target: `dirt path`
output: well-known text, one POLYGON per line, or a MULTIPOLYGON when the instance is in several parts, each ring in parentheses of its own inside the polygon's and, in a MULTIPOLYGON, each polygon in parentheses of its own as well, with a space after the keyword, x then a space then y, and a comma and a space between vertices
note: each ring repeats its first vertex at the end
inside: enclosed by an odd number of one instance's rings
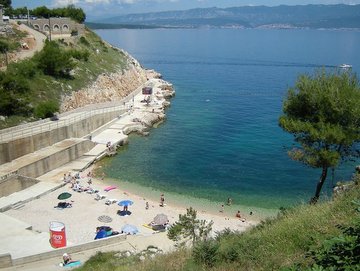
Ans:
POLYGON ((35 53, 36 52, 40 51, 43 49, 45 40, 46 40, 46 36, 43 34, 31 28, 24 24, 20 24, 22 25, 19 25, 19 30, 23 31, 28 33, 28 37, 25 40, 29 47, 29 49, 23 49, 19 52, 17 53, 15 59, 20 60, 27 58, 32 58, 35 53))

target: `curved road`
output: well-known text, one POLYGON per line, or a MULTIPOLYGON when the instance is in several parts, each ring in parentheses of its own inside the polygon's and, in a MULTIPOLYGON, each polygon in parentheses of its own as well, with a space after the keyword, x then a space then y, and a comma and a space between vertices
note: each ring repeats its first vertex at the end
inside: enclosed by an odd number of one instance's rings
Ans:
POLYGON ((28 34, 33 36, 35 40, 35 45, 33 48, 26 50, 22 50, 18 53, 17 54, 16 59, 20 59, 21 60, 26 58, 30 58, 37 52, 42 50, 44 46, 44 43, 47 38, 45 35, 31 28, 24 24, 20 24, 19 27, 20 30, 28 33, 28 34))

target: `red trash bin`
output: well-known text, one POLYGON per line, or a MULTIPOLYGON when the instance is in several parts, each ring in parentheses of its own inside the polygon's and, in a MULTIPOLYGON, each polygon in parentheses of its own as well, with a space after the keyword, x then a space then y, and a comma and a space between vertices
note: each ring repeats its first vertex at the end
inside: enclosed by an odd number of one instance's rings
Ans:
POLYGON ((50 243, 53 248, 58 248, 67 246, 66 245, 66 241, 65 226, 63 223, 54 221, 50 223, 49 229, 50 233, 50 243))

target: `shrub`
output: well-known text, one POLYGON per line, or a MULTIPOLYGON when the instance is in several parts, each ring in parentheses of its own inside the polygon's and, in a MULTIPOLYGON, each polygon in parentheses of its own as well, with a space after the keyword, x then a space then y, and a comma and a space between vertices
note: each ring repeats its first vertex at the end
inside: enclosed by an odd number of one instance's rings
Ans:
POLYGON ((30 87, 28 82, 24 77, 19 75, 15 75, 11 73, 6 73, 4 77, 2 78, 1 83, 2 88, 6 91, 20 94, 21 93, 23 94, 28 92, 30 91, 30 87))
POLYGON ((90 53, 86 50, 82 51, 78 50, 70 50, 69 53, 71 56, 72 57, 78 60, 81 60, 88 61, 88 60, 90 53))
POLYGON ((23 78, 29 79, 33 78, 36 74, 37 69, 36 65, 33 61, 29 60, 22 60, 24 61, 9 64, 8 68, 7 69, 7 73, 10 73, 15 75, 25 77, 23 78))
POLYGON ((203 265, 205 267, 212 267, 215 265, 216 261, 216 256, 219 245, 215 240, 206 240, 201 242, 200 242, 195 245, 192 252, 192 256, 194 260, 197 264, 203 265))
POLYGON ((71 60, 71 55, 60 48, 58 44, 52 41, 51 42, 47 42, 44 48, 37 56, 38 67, 42 70, 44 74, 56 77, 70 77, 70 71, 75 67, 75 63, 71 60))
POLYGON ((360 222, 357 225, 349 227, 344 228, 343 234, 339 236, 334 237, 325 241, 320 248, 321 249, 316 248, 310 252, 317 265, 327 268, 326 270, 330 269, 339 270, 360 270, 360 222))
POLYGON ((80 43, 87 46, 90 46, 90 44, 87 39, 83 36, 81 37, 80 38, 80 43))
POLYGON ((54 113, 58 111, 59 109, 59 108, 58 104, 54 101, 46 101, 37 105, 34 111, 35 116, 38 118, 49 118, 54 116, 54 113))
POLYGON ((30 106, 29 105, 29 101, 27 97, 23 97, 17 94, 10 91, 7 91, 3 89, 0 89, 0 114, 6 116, 19 115, 24 116, 28 116, 31 114, 32 110, 30 106))

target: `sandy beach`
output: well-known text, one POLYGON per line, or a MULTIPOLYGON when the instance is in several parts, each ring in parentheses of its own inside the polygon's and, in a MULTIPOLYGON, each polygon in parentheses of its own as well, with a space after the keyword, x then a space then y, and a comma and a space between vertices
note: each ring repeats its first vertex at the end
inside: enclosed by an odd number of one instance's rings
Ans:
MULTIPOLYGON (((141 195, 131 193, 121 187, 117 187, 107 192, 103 190, 111 184, 104 179, 91 178, 92 182, 91 187, 94 189, 99 190, 99 194, 107 198, 99 200, 94 199, 96 194, 90 194, 86 192, 76 192, 71 189, 71 183, 65 186, 40 198, 27 203, 23 208, 16 210, 13 209, 6 212, 6 214, 32 225, 34 231, 45 232, 49 232, 49 222, 54 221, 59 221, 65 224, 66 230, 67 245, 71 246, 93 241, 96 234, 96 227, 104 225, 112 227, 116 231, 121 231, 121 227, 126 224, 130 224, 136 226, 140 232, 136 235, 145 236, 157 233, 144 225, 149 224, 157 214, 163 213, 168 216, 169 222, 171 224, 177 221, 179 214, 186 214, 186 207, 174 206, 171 204, 164 194, 166 207, 160 207, 160 195, 158 201, 145 198, 141 195), (63 208, 65 209, 54 208, 59 202, 57 196, 64 192, 68 192, 73 195, 66 201, 72 204, 72 208, 63 208), (128 207, 131 214, 123 216, 118 215, 117 212, 124 209, 116 203, 121 200, 130 200, 135 203, 128 207), (98 220, 99 216, 109 216, 113 221, 105 223, 98 220), (106 200, 112 200, 115 202, 107 206, 106 200), (145 208, 147 201, 149 204, 149 209, 145 208)), ((231 217, 224 214, 215 215, 204 211, 198 211, 198 217, 207 221, 214 220, 213 232, 219 231, 227 228, 242 231, 252 225, 256 224, 256 221, 247 220, 243 221, 235 216, 231 217)), ((81 173, 80 185, 87 187, 89 178, 85 177, 92 168, 90 168, 81 173)), ((160 240, 162 238, 168 239, 165 234, 159 234, 159 240, 159 244, 167 244, 163 249, 169 249, 167 240, 160 240)))

